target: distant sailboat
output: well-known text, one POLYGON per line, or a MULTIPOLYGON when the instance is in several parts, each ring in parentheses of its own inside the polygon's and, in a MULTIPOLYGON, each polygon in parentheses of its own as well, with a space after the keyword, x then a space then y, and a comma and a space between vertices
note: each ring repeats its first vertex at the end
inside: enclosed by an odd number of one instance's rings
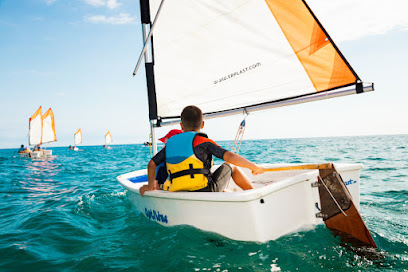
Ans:
POLYGON ((82 134, 81 129, 77 129, 79 130, 74 134, 74 144, 75 144, 73 149, 76 151, 78 151, 78 149, 77 145, 81 144, 82 142, 82 134))
POLYGON ((54 115, 51 108, 42 116, 42 107, 40 106, 39 108, 33 115, 29 120, 29 145, 33 145, 35 146, 29 156, 34 158, 38 158, 52 155, 52 150, 47 150, 39 148, 41 144, 57 141, 56 137, 55 128, 55 124, 54 115))
POLYGON ((110 149, 112 148, 108 145, 113 142, 112 136, 111 135, 109 130, 105 135, 105 145, 102 147, 109 149, 110 149))

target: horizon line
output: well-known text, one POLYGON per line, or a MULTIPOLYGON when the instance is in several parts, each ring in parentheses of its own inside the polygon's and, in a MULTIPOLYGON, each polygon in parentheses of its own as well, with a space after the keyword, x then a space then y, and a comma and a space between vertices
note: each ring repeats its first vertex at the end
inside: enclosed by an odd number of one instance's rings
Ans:
MULTIPOLYGON (((332 136, 320 136, 298 137, 268 138, 258 139, 244 139, 241 141, 250 141, 269 140, 273 140, 294 139, 300 139, 321 138, 336 138, 357 137, 364 137, 385 136, 408 136, 408 134, 402 133, 404 134, 374 134, 358 135, 354 135, 332 136)), ((136 143, 114 144, 110 144, 110 146, 134 145, 143 145, 144 141, 140 143, 136 143)), ((90 145, 81 145, 76 147, 91 147, 102 146, 106 144, 92 144, 90 145)), ((54 148, 58 148, 69 147, 71 145, 61 145, 59 146, 54 146, 48 148, 54 148)), ((21 147, 17 147, 13 148, 0 148, 0 150, 6 150, 10 149, 11 150, 18 149, 21 147)), ((217 142, 222 142, 235 141, 232 139, 230 140, 214 140, 217 142)), ((163 143, 159 142, 158 143, 159 145, 163 145, 163 143)))

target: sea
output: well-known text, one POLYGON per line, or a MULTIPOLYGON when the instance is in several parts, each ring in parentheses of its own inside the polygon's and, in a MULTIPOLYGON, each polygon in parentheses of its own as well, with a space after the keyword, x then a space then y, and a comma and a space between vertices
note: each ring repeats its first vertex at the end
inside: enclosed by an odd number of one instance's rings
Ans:
MULTIPOLYGON (((110 150, 97 146, 81 146, 81 151, 76 152, 64 147, 51 148, 54 155, 47 159, 18 158, 17 149, 0 149, 0 271, 326 271, 408 271, 408 135, 254 140, 243 141, 239 154, 257 163, 318 163, 329 162, 360 163, 364 165, 361 175, 361 214, 378 247, 374 250, 364 249, 342 242, 338 237, 334 237, 324 225, 283 236, 276 240, 263 243, 235 241, 214 233, 203 231, 190 226, 164 227, 148 219, 134 207, 128 199, 127 192, 116 180, 117 176, 128 172, 145 168, 150 158, 150 148, 140 144, 128 145, 113 145, 110 150)), ((231 148, 232 142, 227 141, 217 143, 227 149, 231 148)))

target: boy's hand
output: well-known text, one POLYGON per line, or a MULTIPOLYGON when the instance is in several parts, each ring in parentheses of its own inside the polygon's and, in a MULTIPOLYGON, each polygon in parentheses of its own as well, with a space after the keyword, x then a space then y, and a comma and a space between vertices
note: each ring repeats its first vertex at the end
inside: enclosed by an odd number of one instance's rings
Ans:
POLYGON ((139 191, 143 198, 146 191, 158 190, 159 189, 159 185, 157 184, 155 184, 155 188, 151 189, 150 190, 148 185, 143 185, 139 190, 139 191))
POLYGON ((148 191, 148 185, 142 185, 144 186, 140 187, 139 191, 142 197, 144 197, 145 192, 148 191))
POLYGON ((256 164, 256 168, 252 169, 252 174, 255 175, 261 174, 261 173, 265 172, 265 168, 261 167, 257 165, 256 164))

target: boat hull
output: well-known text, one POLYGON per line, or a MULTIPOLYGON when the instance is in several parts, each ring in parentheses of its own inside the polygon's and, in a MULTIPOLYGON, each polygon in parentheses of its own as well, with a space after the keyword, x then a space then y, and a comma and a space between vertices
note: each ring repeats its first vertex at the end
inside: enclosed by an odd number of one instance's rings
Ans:
POLYGON ((33 151, 29 153, 24 153, 24 155, 23 156, 19 155, 22 157, 39 158, 43 158, 52 156, 52 150, 47 150, 43 149, 39 151, 33 151))
POLYGON ((19 157, 23 158, 27 158, 30 157, 30 153, 32 152, 26 152, 22 153, 24 152, 19 153, 21 152, 18 153, 19 157))
MULTIPOLYGON (((228 188, 231 192, 210 193, 206 192, 168 192, 159 190, 148 192, 142 198, 139 192, 139 188, 146 183, 142 177, 147 174, 145 169, 118 176, 118 180, 128 191, 128 196, 131 202, 150 220, 165 226, 188 224, 203 230, 215 232, 235 240, 263 242, 276 239, 284 235, 304 229, 311 228, 315 225, 323 223, 323 219, 316 216, 319 212, 320 202, 318 187, 311 186, 318 181, 319 170, 282 171, 254 176, 246 169, 242 169, 251 180, 255 189, 246 191, 242 191, 231 181, 228 188)), ((362 166, 358 164, 337 164, 337 168, 353 198, 356 207, 359 208, 360 181, 359 172, 362 166)), ((263 165, 267 167, 276 167, 281 165, 263 165)))

